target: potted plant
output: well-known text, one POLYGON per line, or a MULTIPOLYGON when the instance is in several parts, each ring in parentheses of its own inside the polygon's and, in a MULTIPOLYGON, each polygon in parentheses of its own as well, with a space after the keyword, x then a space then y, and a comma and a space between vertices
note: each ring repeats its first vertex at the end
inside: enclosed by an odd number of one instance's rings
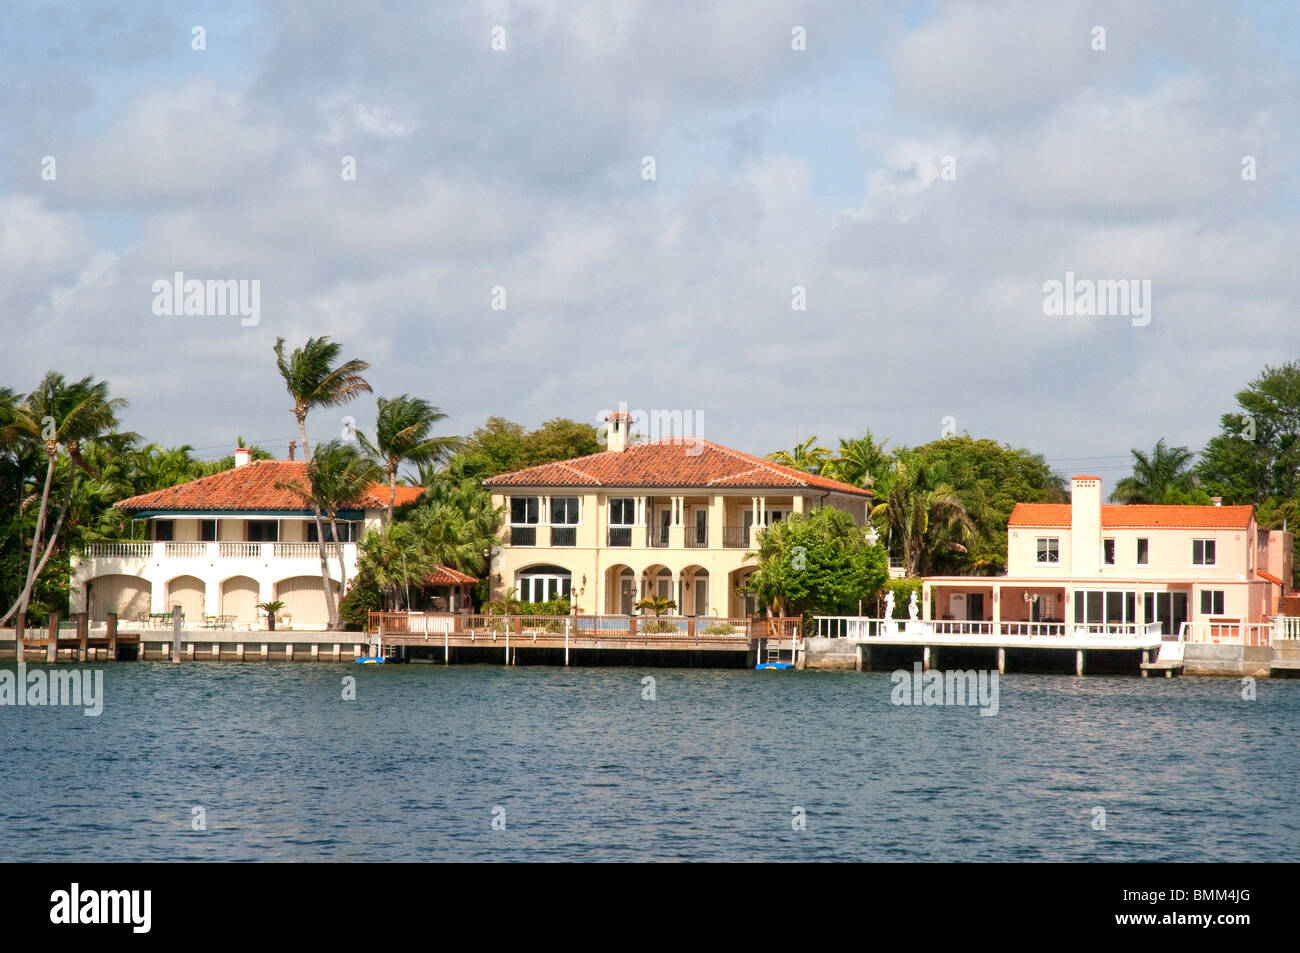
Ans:
POLYGON ((267 617, 268 630, 274 631, 276 623, 276 615, 283 607, 283 601, 275 600, 258 604, 257 608, 262 610, 266 613, 267 617))

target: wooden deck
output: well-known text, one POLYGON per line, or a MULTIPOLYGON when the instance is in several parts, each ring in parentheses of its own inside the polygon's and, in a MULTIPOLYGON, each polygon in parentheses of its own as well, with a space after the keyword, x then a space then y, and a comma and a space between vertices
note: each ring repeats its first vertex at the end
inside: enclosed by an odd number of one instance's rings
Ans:
POLYGON ((770 650, 794 651, 800 640, 799 619, 732 619, 680 617, 651 618, 618 616, 522 616, 437 613, 372 613, 368 632, 385 647, 420 646, 447 650, 461 648, 498 649, 505 653, 522 648, 550 649, 569 652, 577 650, 715 652, 749 653, 761 644, 770 650))

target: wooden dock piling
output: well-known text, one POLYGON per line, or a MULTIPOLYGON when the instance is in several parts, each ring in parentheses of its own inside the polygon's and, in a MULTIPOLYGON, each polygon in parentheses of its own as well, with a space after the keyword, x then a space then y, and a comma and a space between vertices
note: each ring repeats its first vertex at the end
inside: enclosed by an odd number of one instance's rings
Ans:
POLYGON ((18 613, 15 619, 16 661, 23 661, 24 657, 24 648, 23 643, 25 635, 26 621, 26 613, 18 613))
POLYGON ((84 663, 88 661, 88 638, 89 618, 87 612, 82 612, 77 614, 76 622, 77 626, 78 650, 78 657, 80 662, 84 663))
POLYGON ((182 610, 180 605, 174 605, 172 612, 173 636, 171 654, 171 660, 173 664, 179 664, 181 660, 181 642, 182 610))
POLYGON ((52 663, 57 662, 58 642, 58 635, 60 618, 59 613, 56 611, 50 614, 49 620, 46 661, 52 663))

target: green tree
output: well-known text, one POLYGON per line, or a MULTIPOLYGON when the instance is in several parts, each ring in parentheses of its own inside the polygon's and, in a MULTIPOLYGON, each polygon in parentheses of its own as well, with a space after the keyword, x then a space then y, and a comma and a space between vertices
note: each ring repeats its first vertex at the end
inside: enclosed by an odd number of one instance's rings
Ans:
POLYGON ((553 418, 527 434, 523 441, 523 455, 528 467, 598 453, 604 449, 599 430, 592 425, 565 418, 553 418))
POLYGON ((1161 504, 1173 501, 1167 498, 1172 494, 1186 494, 1194 489, 1194 476, 1191 467, 1194 454, 1185 447, 1168 447, 1162 437, 1157 442, 1150 455, 1136 449, 1131 450, 1134 460, 1132 474, 1118 481, 1110 497, 1112 502, 1131 504, 1161 504))
POLYGON ((394 608, 412 583, 420 586, 436 570, 436 562, 428 553, 417 531, 411 523, 398 520, 384 527, 367 531, 359 543, 357 586, 367 586, 372 584, 385 594, 389 608, 394 608))
POLYGON ((25 582, 17 600, 0 620, 1 624, 15 614, 27 612, 34 583, 55 551, 61 529, 73 496, 78 471, 90 472, 82 453, 84 448, 113 434, 119 425, 118 414, 127 405, 123 398, 108 398, 108 383, 87 377, 69 384, 59 372, 50 371, 22 403, 11 406, 7 411, 9 421, 5 428, 16 439, 28 441, 44 449, 46 471, 33 533, 25 582), (68 462, 62 505, 48 537, 44 538, 54 476, 60 456, 65 453, 68 462))
POLYGON ((796 514, 763 530, 757 553, 758 565, 747 588, 761 604, 783 615, 809 616, 814 613, 835 614, 855 612, 858 601, 873 598, 888 578, 887 558, 882 546, 868 543, 862 530, 845 511, 827 507, 804 514, 796 514))
POLYGON ((404 463, 427 465, 443 460, 453 451, 457 443, 456 437, 431 437, 433 426, 445 419, 447 415, 425 400, 404 394, 394 399, 379 398, 374 443, 370 442, 363 434, 358 434, 362 442, 383 468, 389 487, 389 496, 384 523, 391 523, 393 516, 399 467, 404 463))
POLYGON ((1221 432, 1206 443, 1195 471, 1206 490, 1232 504, 1260 504, 1270 497, 1280 500, 1295 498, 1300 491, 1297 481, 1300 468, 1300 359, 1277 367, 1268 366, 1235 397, 1240 411, 1223 414, 1220 419, 1221 432))
POLYGON ((805 472, 819 474, 831 458, 830 450, 822 445, 814 446, 817 439, 816 435, 812 435, 804 441, 797 444, 791 451, 779 450, 769 455, 768 459, 779 464, 805 472))
POLYGON ((870 489, 874 486, 878 477, 889 470, 892 464, 891 456, 884 451, 887 440, 877 443, 869 429, 864 437, 846 440, 840 438, 837 454, 822 467, 822 475, 846 484, 870 489))
POLYGON ((900 545, 906 576, 926 575, 939 552, 967 552, 969 543, 976 538, 976 523, 953 482, 952 468, 943 460, 931 460, 917 451, 902 450, 898 455, 886 489, 872 510, 872 517, 882 519, 890 529, 891 538, 900 545))
MULTIPOLYGON (((382 469, 356 446, 335 439, 318 445, 305 470, 305 480, 278 481, 276 486, 293 491, 306 503, 312 506, 330 526, 330 536, 340 568, 340 589, 345 592, 348 579, 338 520, 339 512, 345 508, 358 506, 368 493, 371 486, 379 482, 383 475, 382 469)), ((339 619, 331 604, 330 629, 337 628, 339 619)), ((328 575, 323 582, 329 590, 328 575)))
MULTIPOLYGON (((370 365, 356 358, 339 363, 342 346, 326 337, 309 338, 304 346, 285 356, 285 339, 278 337, 274 347, 278 369, 294 402, 293 412, 299 428, 304 458, 311 459, 306 429, 306 417, 315 408, 340 406, 372 390, 362 374, 370 365)), ((329 578, 328 561, 321 511, 313 501, 313 509, 318 537, 323 589, 331 628, 337 627, 338 619, 337 608, 329 578)))

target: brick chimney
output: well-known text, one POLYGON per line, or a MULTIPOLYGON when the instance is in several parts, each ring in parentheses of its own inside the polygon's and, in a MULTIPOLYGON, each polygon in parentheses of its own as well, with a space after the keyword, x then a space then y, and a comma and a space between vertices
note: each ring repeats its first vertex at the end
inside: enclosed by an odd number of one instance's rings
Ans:
POLYGON ((235 467, 241 467, 249 463, 251 459, 251 452, 249 448, 245 447, 237 447, 235 451, 235 467))
POLYGON ((1071 517, 1070 566, 1062 568, 1072 572, 1095 572, 1101 568, 1101 478, 1089 475, 1075 475, 1071 481, 1071 517))
POLYGON ((295 455, 296 441, 290 440, 288 444, 288 461, 294 461, 295 455))

